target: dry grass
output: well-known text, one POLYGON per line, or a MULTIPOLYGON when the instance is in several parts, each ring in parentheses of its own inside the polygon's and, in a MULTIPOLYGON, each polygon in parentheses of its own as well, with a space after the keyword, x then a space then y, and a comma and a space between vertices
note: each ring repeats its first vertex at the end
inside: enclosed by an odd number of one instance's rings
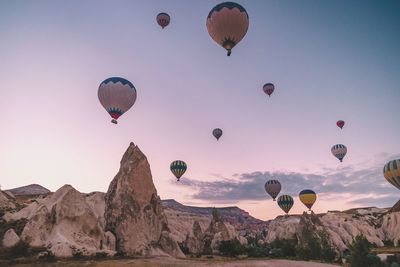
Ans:
POLYGON ((200 266, 239 267, 252 266, 259 267, 263 266, 264 267, 337 267, 337 265, 327 264, 312 262, 268 259, 251 259, 237 260, 228 258, 200 259, 185 259, 163 258, 143 258, 139 259, 108 260, 94 261, 96 260, 81 261, 76 261, 66 260, 49 263, 40 262, 35 264, 36 263, 17 264, 12 266, 19 267, 26 267, 30 266, 35 267, 78 267, 82 266, 89 267, 125 267, 129 266, 152 267, 156 266, 163 267, 181 267, 186 266, 195 267, 200 266))
POLYGON ((400 247, 380 247, 378 248, 372 248, 371 251, 378 254, 389 254, 400 253, 400 247))

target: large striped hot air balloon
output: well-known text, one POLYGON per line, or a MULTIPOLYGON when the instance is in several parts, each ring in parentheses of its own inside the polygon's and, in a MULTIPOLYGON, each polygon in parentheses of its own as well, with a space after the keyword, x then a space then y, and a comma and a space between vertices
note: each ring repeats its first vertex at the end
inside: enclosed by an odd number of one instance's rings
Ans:
POLYGON ((214 7, 208 14, 206 24, 208 32, 212 39, 217 43, 227 50, 227 55, 230 57, 231 51, 236 44, 241 41, 247 32, 249 25, 249 17, 245 9, 240 5, 236 3, 232 2, 224 2, 214 7))
POLYGON ((277 180, 268 180, 265 184, 265 190, 273 199, 274 202, 276 198, 277 197, 281 190, 281 185, 279 181, 277 180))
POLYGON ((170 16, 166 13, 159 13, 156 18, 157 22, 162 28, 163 29, 167 26, 169 25, 170 21, 170 16))
POLYGON ((270 83, 266 83, 265 85, 264 83, 263 89, 264 93, 265 93, 270 97, 271 95, 274 91, 274 84, 270 83))
POLYGON ((342 161, 345 156, 347 152, 347 149, 345 145, 341 144, 335 144, 331 149, 332 154, 342 162, 342 161))
POLYGON ((313 190, 305 189, 306 190, 302 190, 299 194, 299 198, 302 203, 311 211, 311 209, 316 200, 317 196, 315 192, 313 190))
POLYGON ((288 213, 292 207, 294 203, 294 201, 292 197, 288 195, 282 195, 278 198, 277 202, 280 208, 287 214, 289 214, 288 213))
POLYGON ((384 166, 383 170, 384 176, 387 181, 400 190, 400 159, 398 159, 390 161, 384 166))
POLYGON ((220 128, 215 128, 212 133, 214 137, 215 137, 218 141, 221 136, 222 136, 223 132, 220 128))
POLYGON ((110 115, 113 123, 117 124, 117 119, 134 105, 137 95, 136 90, 133 84, 129 81, 123 78, 117 77, 112 77, 103 81, 100 85, 98 89, 98 97, 102 105, 110 115))
POLYGON ((179 181, 182 175, 186 172, 187 168, 187 166, 185 162, 181 160, 176 160, 171 163, 170 168, 171 172, 174 174, 177 179, 177 181, 179 181))

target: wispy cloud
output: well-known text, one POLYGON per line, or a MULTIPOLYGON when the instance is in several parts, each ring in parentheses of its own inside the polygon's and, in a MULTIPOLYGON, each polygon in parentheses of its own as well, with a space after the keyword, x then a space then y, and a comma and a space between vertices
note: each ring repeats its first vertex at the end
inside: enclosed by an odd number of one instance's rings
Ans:
POLYGON ((399 199, 399 191, 391 185, 383 178, 381 162, 385 162, 389 155, 382 155, 379 164, 365 168, 348 167, 337 170, 324 169, 323 174, 314 174, 294 172, 257 172, 238 174, 234 174, 231 179, 221 177, 215 181, 203 181, 187 178, 181 180, 181 186, 191 187, 197 192, 192 195, 192 199, 203 200, 209 200, 220 203, 229 203, 241 201, 264 200, 266 196, 264 185, 267 180, 272 179, 278 179, 282 185, 282 193, 297 196, 300 191, 307 188, 328 197, 341 194, 350 194, 364 196, 357 200, 352 200, 348 202, 349 204, 383 206, 389 206, 399 199))

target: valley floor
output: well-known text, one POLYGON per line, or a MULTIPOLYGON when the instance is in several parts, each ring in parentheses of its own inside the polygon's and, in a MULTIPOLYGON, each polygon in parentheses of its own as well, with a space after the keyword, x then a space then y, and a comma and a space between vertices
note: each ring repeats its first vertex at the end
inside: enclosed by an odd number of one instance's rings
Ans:
POLYGON ((11 265, 17 267, 58 267, 77 267, 81 266, 90 267, 126 267, 124 266, 151 267, 155 266, 164 267, 172 267, 179 266, 177 267, 189 266, 193 267, 202 266, 234 267, 256 266, 255 267, 261 266, 266 267, 337 267, 337 265, 312 262, 270 259, 249 259, 239 260, 220 258, 222 259, 185 259, 163 258, 144 258, 142 259, 105 260, 95 261, 96 260, 84 261, 59 261, 51 263, 44 263, 42 262, 34 264, 31 263, 11 265))

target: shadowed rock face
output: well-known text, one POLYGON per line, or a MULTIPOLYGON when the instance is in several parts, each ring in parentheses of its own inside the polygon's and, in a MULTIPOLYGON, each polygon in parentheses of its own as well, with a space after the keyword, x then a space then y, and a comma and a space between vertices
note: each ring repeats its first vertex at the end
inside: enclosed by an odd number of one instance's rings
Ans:
POLYGON ((117 242, 117 251, 127 255, 159 255, 165 252, 170 255, 178 257, 184 257, 177 243, 170 237, 167 220, 163 212, 162 206, 153 182, 150 167, 146 157, 137 146, 131 143, 121 160, 120 169, 110 185, 106 195, 106 200, 105 219, 106 229, 112 232, 116 236, 117 242))

